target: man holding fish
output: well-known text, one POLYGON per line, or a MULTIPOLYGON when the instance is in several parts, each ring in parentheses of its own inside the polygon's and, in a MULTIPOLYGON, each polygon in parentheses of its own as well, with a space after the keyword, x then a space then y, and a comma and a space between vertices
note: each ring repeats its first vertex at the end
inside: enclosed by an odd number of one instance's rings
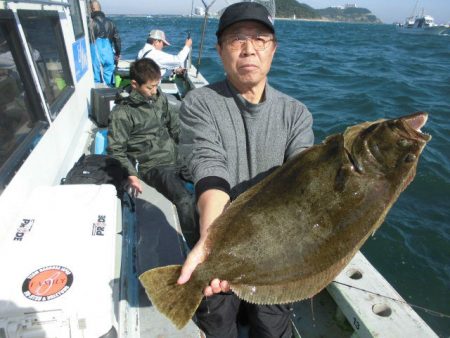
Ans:
MULTIPOLYGON (((302 103, 276 90, 269 85, 267 77, 277 46, 273 20, 265 7, 255 2, 241 2, 229 6, 221 16, 216 36, 218 40, 216 48, 226 72, 226 80, 205 87, 188 94, 184 100, 181 113, 182 132, 179 150, 186 159, 194 179, 200 219, 200 239, 187 258, 177 284, 186 284, 195 269, 208 255, 207 242, 208 230, 214 221, 236 197, 266 176, 274 169, 313 144, 312 119, 310 112, 302 103)), ((241 301, 230 289, 227 281, 214 279, 204 290, 206 300, 202 301, 196 314, 199 326, 210 337, 237 337, 236 317, 241 304, 245 307, 250 324, 250 336, 255 337, 291 337, 292 331, 290 320, 291 305, 256 305, 241 301)))

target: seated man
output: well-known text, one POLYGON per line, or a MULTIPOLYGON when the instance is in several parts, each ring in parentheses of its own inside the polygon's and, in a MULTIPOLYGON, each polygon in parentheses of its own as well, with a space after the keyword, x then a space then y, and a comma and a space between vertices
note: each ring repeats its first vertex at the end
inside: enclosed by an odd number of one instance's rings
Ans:
POLYGON ((177 145, 180 131, 178 113, 174 105, 168 103, 168 99, 158 88, 161 77, 160 67, 152 60, 145 58, 130 64, 130 76, 132 91, 128 96, 116 100, 116 105, 111 113, 109 121, 108 144, 107 153, 119 160, 129 173, 128 182, 134 196, 142 192, 142 188, 139 178, 154 188, 176 205, 181 226, 187 242, 191 247, 195 242, 198 235, 194 214, 194 196, 186 188, 187 181, 181 177, 181 166, 177 160, 177 145))
POLYGON ((165 36, 164 32, 160 30, 152 30, 149 34, 147 42, 139 52, 137 58, 138 60, 144 58, 151 58, 158 64, 161 69, 161 76, 163 77, 170 76, 172 71, 178 73, 182 72, 186 58, 188 57, 192 43, 192 39, 187 37, 183 49, 176 55, 172 55, 161 50, 167 45, 170 45, 165 36))

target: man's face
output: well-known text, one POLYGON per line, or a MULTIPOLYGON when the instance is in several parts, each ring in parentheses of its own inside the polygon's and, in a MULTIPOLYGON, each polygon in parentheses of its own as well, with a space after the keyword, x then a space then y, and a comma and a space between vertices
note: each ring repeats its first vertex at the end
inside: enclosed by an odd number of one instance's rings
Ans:
POLYGON ((161 40, 154 40, 153 45, 156 48, 154 49, 161 50, 165 47, 163 46, 165 46, 163 41, 161 40))
POLYGON ((160 78, 155 80, 149 80, 145 83, 141 85, 138 84, 136 80, 131 80, 131 82, 132 88, 139 92, 139 93, 147 99, 157 94, 157 88, 160 82, 160 78))
POLYGON ((222 33, 221 38, 222 43, 216 47, 221 58, 228 78, 237 89, 244 87, 252 87, 265 82, 276 50, 276 41, 267 41, 264 50, 257 50, 252 42, 248 39, 238 48, 232 46, 231 42, 231 38, 236 36, 250 36, 255 37, 261 35, 267 40, 274 38, 273 35, 267 27, 257 22, 251 21, 245 21, 234 24, 229 27, 222 33))

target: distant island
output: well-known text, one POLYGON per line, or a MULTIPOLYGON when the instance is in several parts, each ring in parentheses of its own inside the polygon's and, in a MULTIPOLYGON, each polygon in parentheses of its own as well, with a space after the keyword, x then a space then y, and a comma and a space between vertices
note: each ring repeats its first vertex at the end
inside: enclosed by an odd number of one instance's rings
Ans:
POLYGON ((283 18, 328 21, 362 23, 382 23, 382 21, 375 16, 371 11, 365 8, 360 8, 353 4, 347 4, 343 6, 331 7, 320 9, 315 9, 307 5, 294 0, 277 0, 276 5, 276 18, 283 18))

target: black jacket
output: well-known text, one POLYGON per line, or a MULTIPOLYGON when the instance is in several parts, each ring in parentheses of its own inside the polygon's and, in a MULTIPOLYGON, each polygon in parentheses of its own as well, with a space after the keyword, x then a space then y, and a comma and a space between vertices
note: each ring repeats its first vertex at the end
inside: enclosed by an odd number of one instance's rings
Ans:
POLYGON ((90 37, 92 41, 93 36, 95 39, 100 38, 108 38, 113 44, 116 56, 121 54, 121 42, 118 30, 112 20, 108 19, 102 11, 95 11, 97 12, 92 12, 91 17, 92 19, 90 25, 91 31, 91 35, 90 37))

